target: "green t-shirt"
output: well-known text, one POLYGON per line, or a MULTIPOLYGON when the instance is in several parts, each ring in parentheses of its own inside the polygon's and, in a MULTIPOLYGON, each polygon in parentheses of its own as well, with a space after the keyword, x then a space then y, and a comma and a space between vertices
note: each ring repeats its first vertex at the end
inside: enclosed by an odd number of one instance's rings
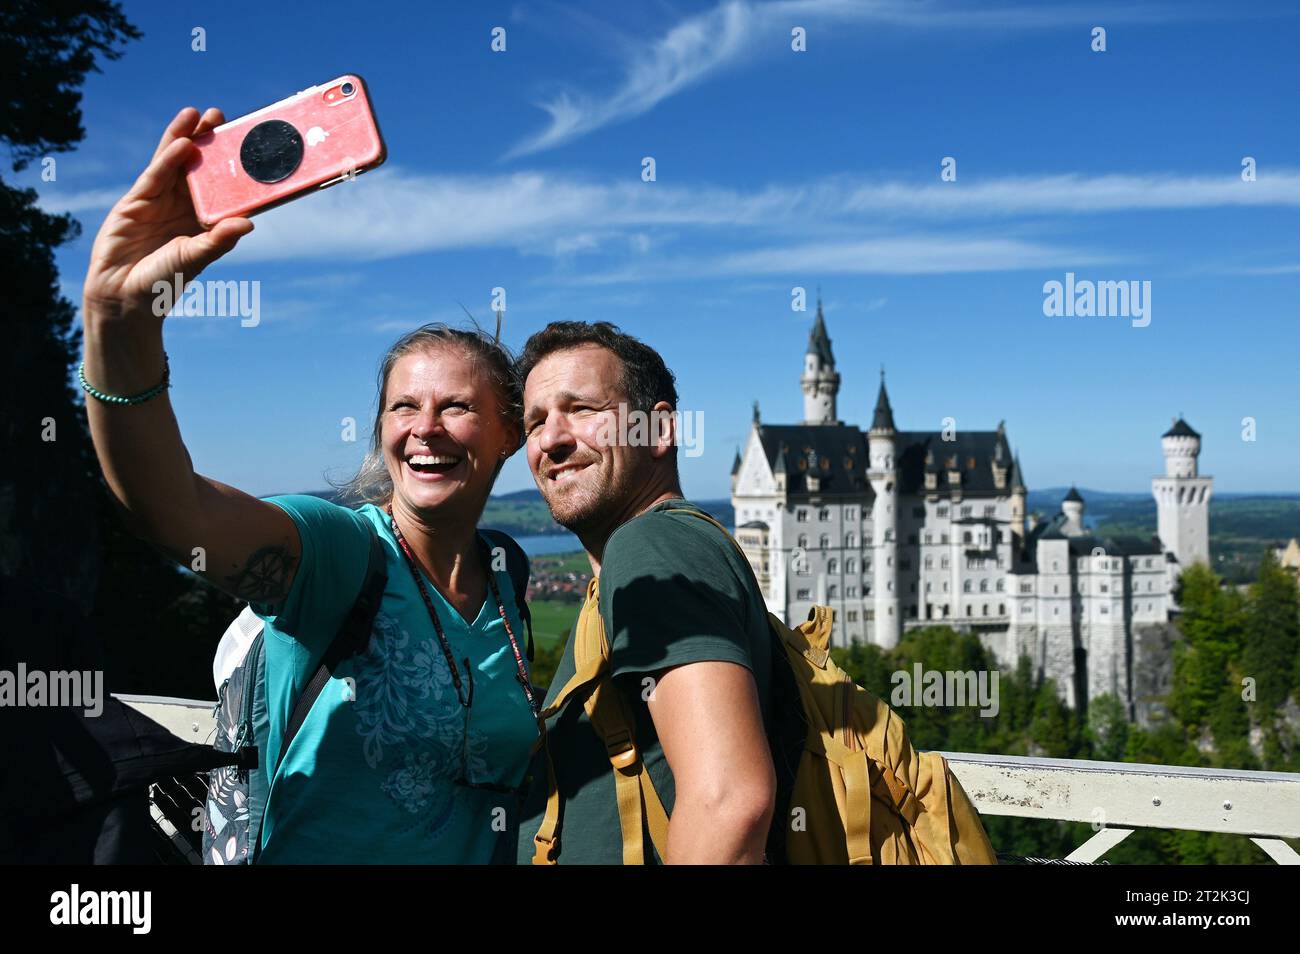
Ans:
MULTIPOLYGON (((659 504, 621 526, 609 537, 602 562, 599 607, 611 648, 612 675, 635 712, 637 744, 666 810, 671 813, 676 791, 644 697, 647 677, 667 668, 702 661, 729 661, 746 667, 754 675, 766 725, 770 720, 771 645, 765 605, 746 563, 722 531, 695 516, 662 512, 672 508, 701 509, 679 498, 659 504)), ((560 864, 622 864, 622 842, 612 770, 603 742, 591 726, 579 696, 548 721, 548 739, 562 801, 560 864)), ((539 758, 533 764, 533 784, 525 801, 519 833, 518 863, 531 864, 535 836, 544 815, 547 795, 545 762, 539 758)), ((551 686, 548 704, 574 672, 573 640, 569 639, 551 686)), ((659 860, 647 836, 644 855, 650 864, 659 860)))

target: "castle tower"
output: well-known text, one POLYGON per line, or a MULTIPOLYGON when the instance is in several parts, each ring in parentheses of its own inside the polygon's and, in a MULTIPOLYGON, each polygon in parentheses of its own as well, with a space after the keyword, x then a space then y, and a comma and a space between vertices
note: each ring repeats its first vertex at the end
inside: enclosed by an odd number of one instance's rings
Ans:
POLYGON ((1166 551, 1175 554, 1180 571, 1195 562, 1210 563, 1208 516, 1208 506, 1212 491, 1213 477, 1199 475, 1198 460, 1201 442, 1200 437, 1180 416, 1162 437, 1162 448, 1165 461, 1165 475, 1153 479, 1152 486, 1158 510, 1158 534, 1166 551))
POLYGON ((1075 536, 1082 535, 1085 531, 1083 521, 1083 516, 1085 507, 1084 500, 1073 485, 1062 502, 1062 512, 1066 519, 1065 525, 1060 530, 1067 536, 1075 536))
POLYGON ((898 561, 896 443, 897 433, 882 370, 881 383, 871 428, 868 433, 869 470, 867 475, 875 494, 873 509, 873 577, 874 617, 873 642, 887 649, 897 645, 901 632, 900 597, 898 591, 898 561))
POLYGON ((804 395, 805 425, 838 424, 836 402, 841 377, 835 370, 835 363, 823 318, 821 302, 819 297, 814 324, 811 331, 801 379, 801 388, 804 395))
POLYGON ((1023 472, 1017 452, 1014 457, 1013 472, 1010 501, 1010 525, 1012 534, 1020 539, 1016 542, 1017 553, 1022 546, 1026 533, 1027 488, 1023 478, 1023 472))

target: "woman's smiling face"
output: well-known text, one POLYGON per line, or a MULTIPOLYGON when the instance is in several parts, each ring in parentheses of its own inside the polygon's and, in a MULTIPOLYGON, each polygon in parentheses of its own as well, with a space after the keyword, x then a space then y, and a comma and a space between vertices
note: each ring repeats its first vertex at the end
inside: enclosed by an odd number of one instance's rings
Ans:
POLYGON ((517 443, 500 413, 499 400, 489 376, 477 361, 452 345, 405 354, 394 363, 388 378, 382 422, 382 447, 396 498, 402 499, 410 511, 432 511, 446 506, 473 508, 468 514, 476 524, 500 461, 516 449, 517 443))

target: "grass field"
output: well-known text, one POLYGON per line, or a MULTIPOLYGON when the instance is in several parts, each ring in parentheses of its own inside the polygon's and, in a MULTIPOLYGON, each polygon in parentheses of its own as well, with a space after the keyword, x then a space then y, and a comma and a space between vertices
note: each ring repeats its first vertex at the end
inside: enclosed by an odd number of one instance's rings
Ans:
POLYGON ((576 620, 581 604, 548 600, 530 601, 529 606, 532 616, 534 638, 539 647, 557 648, 563 645, 563 640, 576 620))

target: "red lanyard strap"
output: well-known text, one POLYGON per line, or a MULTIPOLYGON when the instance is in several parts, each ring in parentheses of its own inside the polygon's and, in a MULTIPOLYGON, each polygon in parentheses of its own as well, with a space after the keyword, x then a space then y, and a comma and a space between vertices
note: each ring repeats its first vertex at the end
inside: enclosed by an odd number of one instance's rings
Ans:
MULTIPOLYGON (((472 668, 467 657, 465 664, 471 680, 468 700, 465 694, 460 673, 445 632, 418 568, 418 564, 393 515, 391 502, 386 509, 389 516, 394 534, 428 612, 453 679, 461 706, 468 708, 473 701, 472 668)), ((534 718, 538 711, 538 705, 529 680, 525 663, 514 632, 505 609, 495 577, 488 561, 484 566, 489 586, 505 628, 515 658, 517 669, 516 677, 522 688, 534 718)))

